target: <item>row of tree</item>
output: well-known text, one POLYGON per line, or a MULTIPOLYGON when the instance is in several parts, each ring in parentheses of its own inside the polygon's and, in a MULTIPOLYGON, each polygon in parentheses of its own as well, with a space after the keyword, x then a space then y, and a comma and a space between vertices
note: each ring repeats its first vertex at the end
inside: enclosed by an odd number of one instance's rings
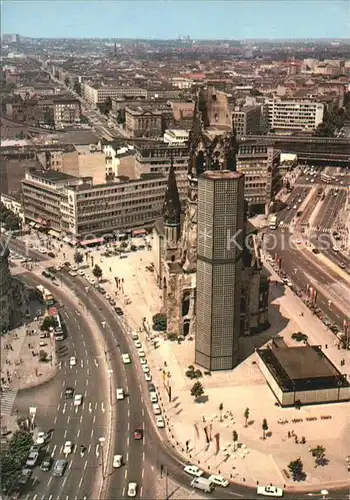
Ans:
POLYGON ((21 227, 21 220, 19 216, 10 210, 2 203, 0 203, 0 223, 1 227, 5 228, 5 230, 12 230, 10 231, 19 230, 21 227))
POLYGON ((33 440, 32 436, 28 431, 18 430, 13 435, 11 439, 7 442, 6 446, 1 446, 0 449, 1 475, 1 488, 3 493, 9 493, 16 480, 19 475, 24 464, 28 456, 30 449, 33 444, 33 440))

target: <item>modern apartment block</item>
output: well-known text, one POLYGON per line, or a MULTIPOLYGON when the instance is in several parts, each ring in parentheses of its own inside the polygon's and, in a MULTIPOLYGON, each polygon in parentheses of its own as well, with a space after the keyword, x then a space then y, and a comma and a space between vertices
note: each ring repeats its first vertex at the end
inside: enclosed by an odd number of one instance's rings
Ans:
POLYGON ((237 107, 233 112, 233 120, 235 132, 237 137, 240 137, 248 135, 257 135, 261 133, 262 125, 262 106, 244 106, 242 107, 237 107))
POLYGON ((46 228, 80 239, 89 234, 101 235, 120 230, 125 230, 151 226, 160 215, 164 199, 167 178, 161 174, 145 174, 134 180, 119 178, 113 183, 93 185, 91 177, 80 178, 54 171, 49 170, 41 172, 26 173, 26 177, 22 182, 24 218, 27 223, 34 223, 46 228))
POLYGON ((181 202, 185 201, 187 186, 187 175, 189 156, 188 148, 186 143, 178 144, 169 144, 159 141, 150 141, 143 144, 139 144, 135 147, 136 151, 136 171, 137 176, 147 173, 153 173, 162 174, 168 179, 170 165, 172 159, 176 177, 177 185, 179 192, 181 202))
POLYGON ((100 85, 96 84, 86 83, 83 86, 83 93, 86 100, 91 104, 95 105, 104 103, 109 96, 112 99, 123 98, 124 96, 138 98, 136 97, 147 98, 147 90, 139 88, 117 86, 119 87, 105 86, 100 85))
POLYGON ((250 213, 267 213, 270 205, 275 184, 278 179, 278 167, 280 159, 280 151, 265 143, 260 144, 253 140, 245 139, 239 145, 237 157, 237 171, 241 172, 245 174, 245 198, 248 203, 250 213))
POLYGON ((223 170, 224 171, 206 171, 198 179, 197 285, 196 300, 196 321, 195 362, 208 370, 221 370, 232 369, 237 363, 238 342, 240 334, 240 317, 242 270, 242 253, 244 237, 244 175, 240 172, 223 170))
POLYGON ((267 107, 269 128, 281 132, 290 132, 294 131, 313 132, 323 120, 324 112, 324 104, 306 99, 302 99, 298 100, 294 99, 286 99, 274 98, 267 100, 267 107))

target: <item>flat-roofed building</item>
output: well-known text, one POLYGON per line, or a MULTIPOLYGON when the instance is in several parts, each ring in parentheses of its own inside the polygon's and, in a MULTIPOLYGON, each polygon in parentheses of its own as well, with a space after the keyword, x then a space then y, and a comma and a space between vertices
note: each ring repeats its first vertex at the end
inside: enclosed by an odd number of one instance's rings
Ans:
POLYGON ((233 113, 233 119, 234 127, 237 137, 248 135, 257 135, 261 133, 262 125, 262 106, 253 106, 245 105, 247 106, 237 107, 236 108, 233 113))
POLYGON ((112 86, 105 86, 97 84, 85 83, 82 90, 85 98, 88 102, 95 105, 104 103, 108 97, 112 99, 123 98, 124 96, 137 98, 135 97, 147 98, 147 90, 139 88, 134 87, 112 86))
POLYGON ((60 231, 61 229, 61 206, 62 196, 65 187, 69 184, 78 184, 82 181, 78 178, 61 172, 50 170, 45 171, 31 172, 27 172, 22 182, 22 192, 23 206, 25 222, 29 223, 32 222, 38 224, 43 227, 60 231))
POLYGON ((266 101, 267 107, 269 128, 277 132, 291 132, 295 131, 312 132, 322 123, 324 115, 324 104, 308 99, 287 99, 273 98, 266 101))
POLYGON ((246 138, 239 143, 237 158, 237 170, 245 174, 245 198, 248 203, 250 213, 268 213, 275 185, 278 179, 278 168, 280 161, 280 151, 265 143, 261 143, 246 138))
POLYGON ((170 145, 183 144, 187 143, 189 139, 189 132, 186 130, 181 130, 174 129, 170 130, 166 130, 163 137, 164 138, 164 142, 170 145))
POLYGON ((127 106, 125 109, 125 129, 129 137, 136 138, 142 137, 151 138, 159 138, 163 132, 163 121, 162 112, 157 110, 147 109, 140 106, 135 107, 127 106))
POLYGON ((265 348, 257 350, 258 358, 258 365, 264 376, 270 388, 281 406, 294 406, 298 404, 305 405, 318 403, 319 404, 349 400, 349 385, 345 374, 341 374, 328 358, 319 346, 287 347, 283 340, 278 338, 265 348))
POLYGON ((159 141, 149 141, 135 146, 136 152, 136 163, 135 165, 137 177, 144 173, 153 173, 162 174, 167 178, 169 174, 170 165, 172 159, 175 172, 177 185, 179 192, 181 202, 183 203, 186 197, 187 183, 187 175, 189 156, 188 147, 186 143, 173 145, 159 141))

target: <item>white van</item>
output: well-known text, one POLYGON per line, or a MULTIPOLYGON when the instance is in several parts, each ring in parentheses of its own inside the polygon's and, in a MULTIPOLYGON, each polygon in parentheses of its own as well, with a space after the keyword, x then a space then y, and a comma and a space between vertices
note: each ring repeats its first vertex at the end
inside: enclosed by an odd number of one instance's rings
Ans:
POLYGON ((192 488, 195 488, 203 491, 207 493, 211 493, 214 490, 215 486, 213 482, 209 479, 201 477, 197 477, 192 480, 190 484, 192 488))

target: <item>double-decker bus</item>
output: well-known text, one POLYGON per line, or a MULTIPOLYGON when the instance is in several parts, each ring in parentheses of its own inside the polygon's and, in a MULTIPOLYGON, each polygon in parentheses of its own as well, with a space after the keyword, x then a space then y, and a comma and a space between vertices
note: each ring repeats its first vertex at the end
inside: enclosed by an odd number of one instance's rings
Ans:
POLYGON ((336 180, 335 179, 334 177, 324 173, 321 173, 321 181, 328 184, 336 180))
POLYGON ((48 307, 53 305, 55 301, 53 296, 51 292, 43 287, 42 285, 38 285, 36 288, 37 295, 40 301, 46 305, 48 307))

